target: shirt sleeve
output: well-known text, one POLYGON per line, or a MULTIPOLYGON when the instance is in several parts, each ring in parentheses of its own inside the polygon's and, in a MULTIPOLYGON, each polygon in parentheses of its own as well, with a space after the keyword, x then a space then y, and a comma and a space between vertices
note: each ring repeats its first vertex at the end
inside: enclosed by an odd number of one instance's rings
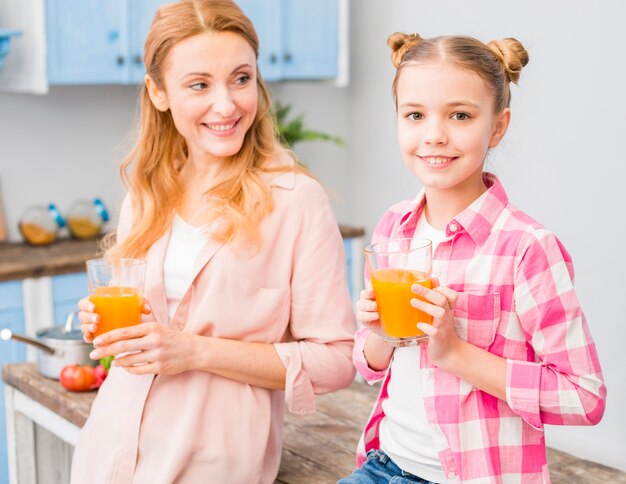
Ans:
POLYGON ((125 196, 120 209, 120 213, 118 222, 117 227, 117 241, 119 242, 126 238, 130 231, 132 227, 132 212, 131 197, 128 192, 125 196))
POLYGON ((354 332, 356 324, 347 285, 346 262, 341 234, 325 193, 320 185, 310 178, 298 177, 303 186, 296 186, 296 207, 299 227, 292 253, 284 255, 292 257, 293 263, 291 287, 291 312, 289 330, 292 341, 277 343, 274 346, 287 370, 285 394, 287 408, 291 413, 305 415, 315 411, 315 396, 349 386, 355 377, 351 359, 354 332))
POLYGON ((515 308, 527 340, 536 354, 536 361, 507 360, 506 388, 507 402, 514 411, 535 428, 541 428, 543 424, 570 425, 593 425, 600 421, 604 412, 606 392, 597 352, 573 286, 573 267, 571 258, 555 235, 544 229, 537 229, 527 238, 517 264, 514 294, 515 308))

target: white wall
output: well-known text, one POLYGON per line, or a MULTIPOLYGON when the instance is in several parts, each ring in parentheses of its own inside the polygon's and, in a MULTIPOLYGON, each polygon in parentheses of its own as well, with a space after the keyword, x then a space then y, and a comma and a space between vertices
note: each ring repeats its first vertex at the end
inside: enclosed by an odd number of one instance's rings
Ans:
MULTIPOLYGON (((512 201, 557 233, 573 255, 577 276, 577 289, 598 348, 609 391, 606 418, 596 427, 547 427, 549 444, 585 458, 626 470, 626 378, 621 357, 626 339, 626 320, 622 311, 622 282, 626 264, 620 246, 626 238, 623 211, 626 206, 626 191, 621 187, 626 176, 626 156, 620 144, 626 132, 626 97, 620 82, 626 75, 623 59, 626 46, 626 5, 619 0, 607 0, 593 6, 585 2, 531 0, 504 8, 498 0, 419 0, 352 0, 350 7, 350 85, 344 89, 323 83, 283 83, 270 86, 275 97, 294 104, 293 114, 305 113, 308 126, 344 137, 349 145, 345 148, 322 143, 302 143, 296 150, 334 194, 333 203, 339 222, 365 226, 370 232, 377 219, 392 202, 414 195, 420 186, 404 168, 396 148, 395 119, 390 90, 393 73, 385 38, 394 31, 418 32, 426 36, 454 33, 470 34, 485 40, 514 35, 526 45, 531 59, 513 96, 513 124, 501 147, 492 153, 489 168, 501 177, 512 201)), ((61 209, 67 209, 72 200, 99 195, 112 205, 118 202, 121 192, 116 166, 131 145, 136 91, 134 87, 86 86, 54 88, 46 97, 0 94, 0 180, 12 238, 18 238, 15 225, 26 206, 56 201, 61 209)))
POLYGON ((394 115, 390 90, 393 73, 385 38, 394 31, 417 32, 426 37, 448 34, 469 34, 486 41, 511 36, 518 38, 528 49, 531 61, 521 75, 520 87, 513 92, 511 129, 501 146, 491 154, 490 169, 500 176, 511 200, 560 236, 575 261, 577 291, 596 342, 608 388, 607 409, 603 421, 596 427, 547 427, 548 444, 582 457, 626 470, 626 380, 623 355, 626 338, 626 319, 623 309, 623 280, 626 267, 623 244, 626 239, 624 212, 626 208, 626 156, 623 145, 626 134, 626 98, 623 85, 626 69, 623 62, 626 45, 626 4, 618 0, 598 2, 532 0, 504 5, 500 0, 476 0, 469 2, 450 0, 392 0, 352 0, 351 5, 351 83, 348 102, 350 130, 350 193, 352 221, 372 229, 378 217, 393 201, 415 195, 420 186, 403 166, 396 147, 394 115))

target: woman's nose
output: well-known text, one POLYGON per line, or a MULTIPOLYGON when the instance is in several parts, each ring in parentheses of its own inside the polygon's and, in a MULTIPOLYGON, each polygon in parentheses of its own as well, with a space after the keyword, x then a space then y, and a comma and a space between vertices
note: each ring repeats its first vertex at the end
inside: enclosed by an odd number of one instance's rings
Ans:
POLYGON ((227 117, 235 113, 236 107, 232 94, 229 89, 223 88, 216 91, 215 96, 213 101, 213 105, 212 109, 217 113, 225 117, 227 117))

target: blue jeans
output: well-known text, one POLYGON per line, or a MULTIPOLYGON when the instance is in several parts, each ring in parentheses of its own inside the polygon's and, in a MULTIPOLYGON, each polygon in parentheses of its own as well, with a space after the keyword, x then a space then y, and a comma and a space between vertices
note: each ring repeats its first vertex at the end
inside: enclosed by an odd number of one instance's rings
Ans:
POLYGON ((367 454, 367 459, 360 469, 355 470, 351 475, 338 481, 337 484, 408 484, 412 483, 427 484, 436 484, 402 470, 401 470, 391 458, 381 450, 370 450, 367 454))

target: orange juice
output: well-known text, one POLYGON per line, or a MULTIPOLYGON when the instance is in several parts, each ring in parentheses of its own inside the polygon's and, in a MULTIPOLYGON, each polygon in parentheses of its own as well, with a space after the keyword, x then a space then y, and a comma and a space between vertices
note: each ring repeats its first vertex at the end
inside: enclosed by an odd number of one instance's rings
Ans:
POLYGON ((389 268, 375 270, 371 275, 371 279, 383 331, 389 336, 399 338, 407 338, 425 334, 415 326, 419 322, 431 323, 433 317, 413 307, 410 303, 411 298, 423 299, 412 292, 410 287, 414 284, 419 284, 431 289, 431 280, 427 274, 419 271, 389 268))
POLYGON ((89 298, 95 305, 95 311, 100 317, 98 328, 94 335, 94 337, 114 329, 125 327, 137 324, 141 322, 142 305, 142 297, 135 288, 116 286, 110 286, 108 287, 97 287, 89 298))

